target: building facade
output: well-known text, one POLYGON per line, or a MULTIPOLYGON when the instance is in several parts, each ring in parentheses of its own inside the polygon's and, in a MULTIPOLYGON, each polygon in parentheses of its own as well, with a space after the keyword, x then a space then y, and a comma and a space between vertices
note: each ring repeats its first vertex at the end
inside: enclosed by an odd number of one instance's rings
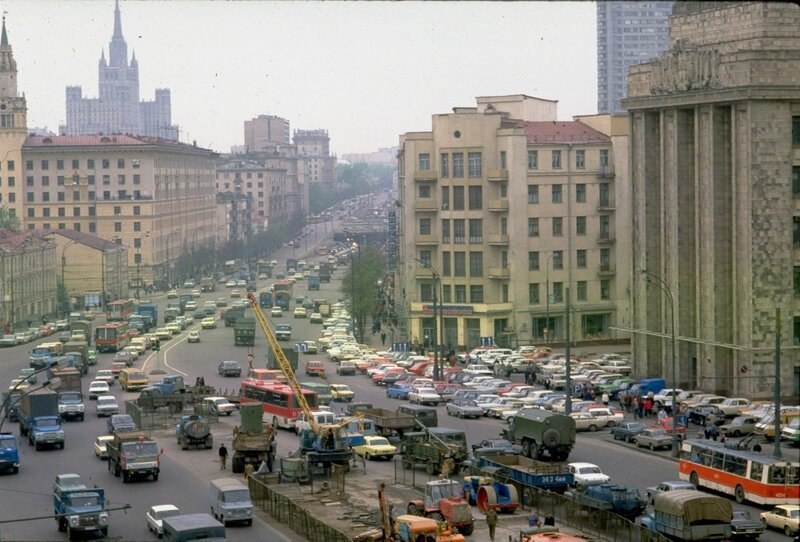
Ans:
POLYGON ((135 274, 144 286, 172 284, 176 278, 177 260, 213 246, 215 237, 215 193, 214 189, 215 155, 212 151, 171 141, 141 136, 97 136, 28 136, 23 149, 21 194, 13 207, 27 229, 70 229, 91 234, 129 247, 129 265, 131 278, 135 274))
POLYGON ((800 7, 790 3, 744 2, 676 3, 671 20, 670 49, 652 62, 631 68, 626 108, 630 111, 631 130, 633 265, 663 279, 664 290, 643 281, 632 282, 635 372, 644 375, 672 375, 669 337, 673 323, 677 337, 677 386, 736 395, 771 398, 776 380, 774 364, 776 332, 780 332, 783 355, 779 378, 785 395, 800 395, 800 114, 800 7))
POLYGON ((277 116, 269 115, 260 115, 250 120, 244 121, 244 139, 245 143, 243 153, 253 153, 279 150, 283 147, 287 146, 291 144, 291 139, 290 124, 288 120, 277 116))
POLYGON ((270 158, 261 162, 254 160, 229 160, 218 163, 216 173, 216 189, 218 193, 232 192, 250 198, 252 202, 250 209, 252 213, 248 220, 258 229, 263 229, 273 224, 287 223, 297 213, 303 214, 296 203, 301 189, 297 182, 296 176, 291 175, 287 166, 288 159, 270 158))
POLYGON ((621 101, 626 95, 627 84, 626 79, 630 66, 647 62, 667 49, 669 32, 668 20, 672 7, 673 1, 596 1, 597 15, 597 43, 598 113, 609 113, 620 114, 625 112, 621 105, 621 101))
POLYGON ((314 130, 295 130, 293 139, 296 146, 296 155, 299 163, 298 168, 304 172, 303 178, 306 184, 311 183, 333 183, 335 179, 336 156, 330 154, 330 139, 327 130, 316 129, 314 130))
POLYGON ((81 86, 69 86, 66 90, 66 124, 60 127, 60 133, 64 135, 119 134, 131 134, 151 136, 172 140, 179 140, 179 131, 177 126, 172 125, 171 116, 171 94, 169 89, 156 89, 154 101, 140 101, 138 63, 134 51, 129 62, 126 42, 122 34, 121 17, 118 0, 116 1, 114 16, 114 30, 109 46, 109 57, 107 61, 104 50, 98 65, 99 79, 99 98, 93 99, 83 97, 81 86))
POLYGON ((22 147, 27 136, 27 106, 25 97, 19 95, 17 85, 17 66, 8 38, 4 17, 0 39, 0 206, 6 207, 11 217, 18 217, 16 205, 22 201, 22 182, 18 172, 22 166, 22 147))
POLYGON ((46 239, 38 231, 26 231, 0 230, 0 302, 2 306, 0 313, 0 330, 7 333, 15 329, 26 329, 32 324, 41 324, 42 318, 55 315, 57 306, 56 301, 56 286, 55 243, 46 239))
MULTIPOLYGON (((512 345, 563 341, 567 334, 564 316, 568 295, 571 307, 570 335, 580 341, 616 337, 613 328, 626 312, 626 270, 616 263, 626 255, 625 231, 618 223, 613 137, 592 127, 589 122, 556 121, 556 102, 521 95, 478 97, 478 108, 454 108, 453 113, 432 116, 432 131, 406 133, 401 139, 398 167, 400 206, 397 212, 398 245, 397 282, 398 305, 406 309, 400 324, 404 340, 432 343, 434 329, 433 308, 439 313, 440 343, 448 349, 478 347, 482 337, 491 337, 496 343, 512 345)), ((596 118, 594 124, 622 132, 621 143, 627 143, 619 123, 596 118)))

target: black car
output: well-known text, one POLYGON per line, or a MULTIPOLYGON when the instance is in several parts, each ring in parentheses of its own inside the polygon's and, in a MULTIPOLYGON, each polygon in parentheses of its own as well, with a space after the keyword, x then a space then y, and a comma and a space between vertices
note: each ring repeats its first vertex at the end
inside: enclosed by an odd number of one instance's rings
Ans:
POLYGON ((627 442, 631 442, 635 436, 642 432, 647 427, 642 422, 623 422, 611 428, 611 434, 614 440, 624 440, 627 442))
POLYGON ((241 376, 241 367, 238 361, 221 361, 218 366, 218 371, 219 375, 226 377, 230 376, 237 377, 241 376))
POLYGON ((752 519, 748 511, 741 509, 734 509, 731 523, 732 529, 732 540, 756 540, 760 535, 764 533, 765 528, 761 521, 752 519))
POLYGON ((519 455, 521 452, 521 446, 514 444, 508 440, 504 439, 485 439, 480 442, 472 445, 473 453, 485 453, 489 450, 493 450, 507 454, 514 455, 519 455))
POLYGON ((134 431, 136 430, 136 426, 132 417, 126 414, 116 414, 109 417, 107 421, 108 433, 121 432, 134 431))
POLYGON ((691 410, 688 415, 689 422, 703 426, 705 425, 707 416, 713 413, 716 418, 715 425, 719 426, 726 423, 726 418, 724 412, 714 405, 701 405, 691 410))

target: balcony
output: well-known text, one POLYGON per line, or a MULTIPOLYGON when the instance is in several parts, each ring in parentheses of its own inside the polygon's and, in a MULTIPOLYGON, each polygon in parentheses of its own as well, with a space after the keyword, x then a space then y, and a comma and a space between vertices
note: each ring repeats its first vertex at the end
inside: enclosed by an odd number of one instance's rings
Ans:
POLYGON ((615 243, 615 235, 610 232, 605 232, 607 233, 602 233, 598 235, 597 242, 599 244, 611 244, 615 243))
POLYGON ((615 210, 615 202, 608 198, 604 198, 599 200, 597 206, 597 210, 601 212, 610 212, 615 210))
POLYGON ((509 174, 507 169, 502 169, 498 170, 487 170, 487 180, 490 182, 507 182, 509 178, 509 174))
POLYGON ((608 165, 601 165, 598 175, 600 178, 613 179, 615 176, 615 174, 612 166, 608 165))
POLYGON ((492 212, 508 212, 509 208, 509 199, 498 199, 489 201, 489 205, 488 209, 492 212))
POLYGON ((598 266, 598 276, 603 277, 610 277, 616 275, 615 267, 614 265, 609 263, 610 264, 602 264, 598 266))
POLYGON ((416 235, 414 238, 414 243, 417 245, 438 245, 439 241, 438 236, 432 235, 416 235))
POLYGON ((509 268, 495 267, 490 267, 488 270, 488 275, 490 279, 506 280, 510 279, 510 272, 509 268))
POLYGON ((434 198, 423 198, 421 199, 417 198, 414 203, 414 207, 415 211, 422 212, 437 212, 439 207, 438 199, 434 198))
POLYGON ((436 170, 418 170, 414 172, 414 180, 418 182, 433 182, 437 181, 438 176, 436 170))
POLYGON ((491 245, 509 245, 509 235, 501 235, 497 234, 495 235, 488 235, 488 243, 491 245))

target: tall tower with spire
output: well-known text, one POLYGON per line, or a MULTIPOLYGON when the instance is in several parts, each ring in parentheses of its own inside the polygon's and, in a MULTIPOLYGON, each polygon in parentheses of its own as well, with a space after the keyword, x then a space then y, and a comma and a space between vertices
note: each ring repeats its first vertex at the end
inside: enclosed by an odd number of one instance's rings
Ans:
POLYGON ((139 102, 139 75, 138 64, 134 50, 129 63, 126 41, 123 36, 119 0, 115 1, 113 34, 108 49, 108 60, 103 49, 98 65, 99 85, 99 99, 84 98, 80 86, 69 86, 66 90, 66 124, 61 126, 61 133, 67 135, 78 135, 104 133, 125 133, 163 137, 167 139, 178 139, 178 128, 171 125, 171 114, 170 91, 166 89, 157 89, 155 102, 139 102))
POLYGON ((23 203, 22 162, 21 150, 27 136, 27 112, 26 97, 18 95, 17 84, 17 66, 7 34, 5 16, 2 18, 2 33, 0 37, 0 205, 8 207, 9 213, 22 218, 21 207, 23 203))

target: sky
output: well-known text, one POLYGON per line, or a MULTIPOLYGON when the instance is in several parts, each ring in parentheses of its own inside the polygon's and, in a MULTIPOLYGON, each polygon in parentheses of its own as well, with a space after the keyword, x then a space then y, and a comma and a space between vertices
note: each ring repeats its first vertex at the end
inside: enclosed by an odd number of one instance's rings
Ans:
MULTIPOLYGON (((292 2, 173 0, 130 0, 120 2, 123 32, 130 55, 134 50, 139 64, 140 99, 153 100, 155 87, 172 89, 172 121, 181 127, 180 140, 225 153, 243 142, 243 121, 264 113, 289 119, 291 129, 327 129, 333 153, 369 152, 397 144, 400 133, 431 130, 431 115, 450 112, 454 106, 474 106, 477 95, 521 94, 558 100, 558 119, 596 112, 596 10, 593 2, 292 2)), ((101 50, 107 51, 113 31, 113 0, 0 0, 18 69, 18 89, 27 96, 28 126, 54 130, 65 120, 65 86, 81 85, 84 97, 98 96, 98 66, 101 50)))

